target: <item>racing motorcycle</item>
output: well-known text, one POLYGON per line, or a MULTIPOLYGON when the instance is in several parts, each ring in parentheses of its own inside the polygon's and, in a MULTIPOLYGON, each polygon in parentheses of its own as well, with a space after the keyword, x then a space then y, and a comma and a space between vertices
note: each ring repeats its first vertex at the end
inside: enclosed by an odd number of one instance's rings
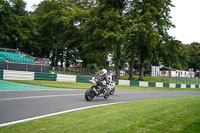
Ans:
POLYGON ((108 98, 110 95, 111 94, 107 92, 109 91, 108 89, 110 88, 107 88, 106 81, 102 81, 102 75, 96 75, 95 79, 94 80, 90 80, 90 82, 92 85, 85 93, 85 98, 87 101, 91 101, 92 100, 96 97, 104 97, 104 99, 108 99, 108 98))
POLYGON ((107 73, 108 83, 109 81, 108 87, 110 90, 110 95, 113 95, 115 92, 115 79, 114 81, 115 72, 110 71, 110 72, 107 73))

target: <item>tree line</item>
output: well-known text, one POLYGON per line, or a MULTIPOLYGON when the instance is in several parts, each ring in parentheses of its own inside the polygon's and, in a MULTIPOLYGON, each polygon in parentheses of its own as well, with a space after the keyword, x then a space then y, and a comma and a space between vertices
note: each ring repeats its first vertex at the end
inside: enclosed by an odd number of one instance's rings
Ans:
POLYGON ((164 66, 173 68, 174 69, 182 69, 187 70, 193 67, 195 71, 200 68, 200 43, 196 42, 189 44, 183 44, 178 40, 168 34, 168 29, 175 27, 170 20, 170 10, 173 6, 171 0, 87 0, 45 0, 35 7, 35 11, 31 12, 26 11, 26 3, 22 0, 0 0, 0 47, 18 49, 33 56, 48 58, 51 60, 51 66, 58 66, 59 62, 67 68, 72 64, 77 64, 78 59, 83 61, 82 66, 84 68, 94 68, 98 70, 103 68, 114 69, 116 72, 116 77, 119 78, 120 70, 127 66, 128 62, 129 72, 129 79, 133 80, 133 71, 136 70, 139 72, 139 79, 142 80, 147 66, 164 64, 164 66), (107 60, 109 54, 113 55, 114 68, 109 67, 107 60))

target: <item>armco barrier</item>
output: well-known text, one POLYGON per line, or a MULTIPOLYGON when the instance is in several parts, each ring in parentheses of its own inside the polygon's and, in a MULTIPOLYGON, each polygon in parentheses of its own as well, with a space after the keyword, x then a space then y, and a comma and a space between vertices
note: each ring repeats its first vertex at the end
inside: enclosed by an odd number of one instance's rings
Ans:
POLYGON ((157 82, 156 81, 156 86, 154 87, 162 87, 160 88, 164 87, 163 83, 157 82))
POLYGON ((181 84, 176 84, 176 88, 181 88, 181 84))
POLYGON ((191 88, 195 88, 195 84, 191 84, 191 88))
POLYGON ((165 87, 169 88, 169 83, 163 83, 163 87, 165 87))
POLYGON ((34 72, 19 71, 9 70, 4 70, 4 75, 3 79, 6 80, 34 80, 34 72))
POLYGON ((0 80, 3 80, 4 70, 0 70, 0 80))
POLYGON ((156 83, 154 82, 148 82, 148 86, 151 87, 156 87, 156 83))
POLYGON ((188 84, 187 83, 186 88, 191 88, 191 86, 192 85, 188 84))
POLYGON ((186 88, 188 86, 185 84, 181 84, 180 88, 186 88))
POLYGON ((119 83, 117 84, 122 85, 127 85, 125 86, 130 85, 130 80, 119 80, 119 83))
POLYGON ((131 80, 130 82, 130 86, 139 86, 139 81, 135 81, 131 80))
POLYGON ((116 83, 114 84, 119 85, 119 80, 116 80, 116 83))
POLYGON ((169 86, 169 88, 176 88, 176 84, 174 83, 170 83, 169 86))
POLYGON ((57 77, 57 74, 41 73, 37 72, 35 72, 34 79, 35 80, 43 80, 56 81, 57 77))
POLYGON ((69 75, 61 74, 57 74, 57 81, 70 82, 76 82, 76 75, 69 75))
POLYGON ((148 87, 148 82, 140 81, 139 82, 139 86, 148 87))
POLYGON ((76 78, 76 82, 89 83, 89 80, 92 80, 92 77, 90 76, 77 76, 76 78))
MULTIPOLYGON (((93 80, 91 79, 95 77, 87 76, 82 76, 70 75, 58 74, 54 74, 35 72, 18 71, 8 70, 0 70, 0 79, 7 80, 44 80, 57 81, 72 82, 76 82, 89 83, 89 80, 93 80)), ((152 82, 137 81, 129 80, 116 80, 116 85, 136 86, 151 87, 159 87, 176 88, 200 88, 200 85, 190 84, 180 84, 170 83, 152 82)))

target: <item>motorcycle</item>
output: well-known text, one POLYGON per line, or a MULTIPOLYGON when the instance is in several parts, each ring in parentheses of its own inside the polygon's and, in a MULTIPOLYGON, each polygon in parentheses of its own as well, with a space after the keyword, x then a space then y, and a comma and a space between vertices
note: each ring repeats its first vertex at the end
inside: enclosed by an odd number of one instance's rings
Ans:
POLYGON ((110 95, 113 95, 115 92, 115 80, 112 80, 115 78, 113 78, 115 74, 115 72, 109 72, 108 71, 107 76, 109 82, 108 87, 110 90, 110 95))
POLYGON ((92 100, 96 97, 104 97, 104 99, 108 99, 108 98, 110 95, 111 94, 107 92, 109 91, 108 89, 105 81, 101 81, 101 75, 97 75, 94 80, 90 80, 90 82, 92 85, 85 93, 85 98, 87 101, 91 101, 92 100))

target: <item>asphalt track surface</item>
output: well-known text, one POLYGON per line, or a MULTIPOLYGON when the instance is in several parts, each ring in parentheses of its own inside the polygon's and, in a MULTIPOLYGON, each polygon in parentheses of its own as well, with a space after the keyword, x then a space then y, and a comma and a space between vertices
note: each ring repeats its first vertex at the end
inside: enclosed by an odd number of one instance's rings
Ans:
POLYGON ((66 89, 64 90, 29 90, 7 91, 0 91, 0 125, 11 122, 41 116, 54 113, 80 108, 97 105, 113 103, 130 101, 147 99, 160 98, 177 97, 196 96, 200 96, 200 92, 192 91, 193 92, 185 91, 170 91, 172 92, 166 91, 116 91, 114 95, 110 96, 107 100, 103 99, 102 97, 96 98, 92 101, 89 102, 85 100, 84 96, 85 90, 78 90, 66 89))

